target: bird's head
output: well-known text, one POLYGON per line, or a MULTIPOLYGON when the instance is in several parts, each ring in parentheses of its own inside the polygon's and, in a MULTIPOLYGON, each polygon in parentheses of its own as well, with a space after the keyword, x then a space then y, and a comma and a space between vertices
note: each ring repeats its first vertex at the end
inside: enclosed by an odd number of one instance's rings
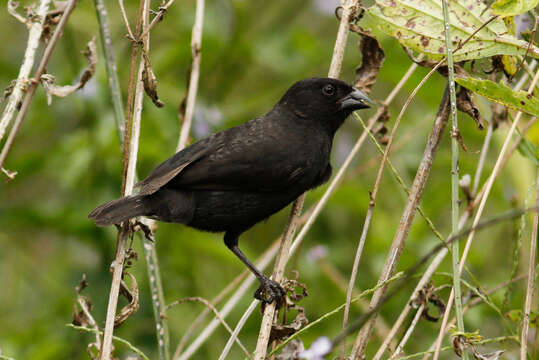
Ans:
POLYGON ((280 101, 279 104, 291 111, 299 118, 303 118, 309 121, 320 122, 334 132, 353 111, 370 107, 373 103, 364 93, 343 81, 337 79, 327 78, 309 78, 297 82, 291 87, 287 91, 280 101))

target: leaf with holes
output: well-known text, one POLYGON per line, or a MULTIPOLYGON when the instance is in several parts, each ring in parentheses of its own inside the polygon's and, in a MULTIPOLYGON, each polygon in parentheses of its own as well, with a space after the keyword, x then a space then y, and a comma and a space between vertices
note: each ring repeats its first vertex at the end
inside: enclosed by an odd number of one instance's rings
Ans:
POLYGON ((458 77, 454 80, 460 85, 492 101, 498 102, 503 105, 529 114, 535 116, 539 116, 539 99, 538 99, 532 95, 528 95, 524 90, 516 91, 502 83, 497 83, 489 80, 473 78, 475 77, 458 77))
MULTIPOLYGON (((442 59, 446 53, 443 14, 441 0, 376 0, 375 4, 367 10, 385 33, 398 39, 401 44, 414 50, 420 52, 433 59, 442 59)), ((455 61, 470 60, 504 54, 509 55, 525 55, 529 43, 518 39, 510 34, 502 18, 498 18, 490 22, 475 34, 473 38, 463 45, 461 49, 455 50, 459 45, 495 15, 481 0, 459 0, 450 2, 450 28, 451 40, 455 51, 453 56, 455 61)), ((539 47, 531 46, 528 56, 539 58, 539 47)))
POLYGON ((493 3, 491 8, 494 13, 503 17, 519 15, 532 9, 539 5, 539 0, 498 0, 493 3))

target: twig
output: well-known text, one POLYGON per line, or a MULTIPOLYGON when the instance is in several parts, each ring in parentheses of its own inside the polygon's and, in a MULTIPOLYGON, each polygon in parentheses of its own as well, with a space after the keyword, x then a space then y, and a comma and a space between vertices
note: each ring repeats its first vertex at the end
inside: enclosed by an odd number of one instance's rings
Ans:
MULTIPOLYGON (((166 320, 161 318, 160 314, 165 304, 159 265, 154 243, 145 242, 145 237, 139 236, 142 242, 148 275, 148 280, 150 289, 156 327, 156 333, 160 359, 169 359, 168 343, 169 344, 168 328, 166 320)), ((119 138, 123 149, 123 144, 125 131, 123 106, 117 73, 117 69, 113 54, 113 51, 107 12, 102 0, 94 0, 98 17, 107 72, 109 87, 111 92, 119 138)), ((140 220, 150 228, 153 228, 153 220, 144 218, 140 220)), ((124 15, 126 10, 122 10, 124 15)))
POLYGON ((98 349, 101 347, 101 341, 99 333, 99 328, 87 306, 86 301, 84 301, 83 297, 78 294, 77 297, 77 301, 79 304, 83 313, 84 313, 89 325, 95 330, 96 336, 96 341, 95 343, 98 349))
MULTIPOLYGON (((166 306, 161 314, 161 317, 165 317, 167 312, 171 307, 187 302, 199 302, 203 304, 214 313, 215 317, 218 319, 228 332, 232 335, 234 333, 230 327, 219 313, 217 309, 207 300, 201 297, 186 297, 188 298, 183 298, 175 301, 166 306)), ((240 340, 236 338, 235 340, 236 342, 244 352, 249 359, 250 354, 243 344, 242 344, 240 340)))
POLYGON ((402 339, 397 348, 389 360, 392 360, 398 356, 407 342, 423 313, 425 306, 425 304, 421 304, 416 313, 410 325, 402 339))
MULTIPOLYGON (((346 328, 348 322, 350 307, 350 302, 355 284, 360 260, 364 246, 375 202, 377 185, 375 185, 374 189, 370 196, 369 206, 356 252, 348 286, 346 296, 346 305, 343 317, 343 322, 342 329, 346 328)), ((413 63, 394 89, 384 101, 384 105, 387 106, 396 95, 402 87, 413 73, 417 67, 417 64, 413 63)), ((344 358, 344 353, 346 346, 346 342, 343 341, 343 351, 341 354, 344 358)), ((364 133, 369 133, 370 130, 364 129, 364 133)), ((385 111, 380 107, 379 112, 385 111)))
MULTIPOLYGON (((120 338, 116 336, 113 336, 112 339, 127 346, 129 349, 145 360, 149 360, 148 356, 145 355, 142 351, 131 344, 131 343, 124 339, 120 338)), ((85 327, 81 326, 77 326, 72 324, 66 324, 66 326, 70 327, 77 330, 82 331, 93 333, 98 333, 96 334, 100 335, 104 332, 98 331, 92 328, 85 327)))
POLYGON ((351 16, 355 13, 355 10, 359 4, 359 0, 344 0, 342 7, 342 13, 341 17, 338 31, 336 39, 329 71, 328 76, 332 78, 338 78, 342 64, 348 36, 349 32, 350 24, 350 20, 351 16))
MULTIPOLYGON (((383 270, 378 282, 384 281, 391 276, 395 268, 406 239, 413 220, 415 216, 417 206, 421 197, 426 181, 429 175, 438 146, 449 116, 448 109, 449 100, 446 88, 439 107, 437 116, 426 145, 424 153, 412 185, 411 192, 407 200, 402 216, 383 270)), ((357 357, 364 353, 367 341, 372 331, 376 315, 375 313, 368 322, 366 327, 359 332, 352 353, 352 357, 357 357)), ((388 287, 382 287, 374 293, 370 305, 372 310, 377 307, 386 291, 388 287)))
MULTIPOLYGON (((126 128, 124 140, 124 151, 123 162, 124 168, 122 178, 122 195, 126 196, 132 193, 135 181, 136 163, 140 131, 140 117, 142 109, 142 100, 144 92, 142 80, 142 72, 144 68, 144 60, 141 59, 138 71, 138 77, 135 94, 135 102, 133 112, 133 118, 131 122, 130 95, 128 93, 128 107, 126 113, 126 128)), ((114 322, 118 300, 119 292, 126 252, 126 244, 130 231, 129 221, 121 225, 118 233, 116 254, 111 266, 113 273, 104 332, 103 345, 100 351, 100 360, 108 360, 112 358, 112 339, 114 327, 114 322)), ((149 11, 149 0, 141 0, 138 19, 137 30, 142 26, 149 11)), ((134 77, 135 67, 132 67, 130 78, 130 94, 132 88, 131 81, 134 77)), ((132 52, 132 59, 131 64, 136 63, 133 59, 137 52, 132 52)))
POLYGON ((187 142, 193 116, 198 86, 200 72, 201 52, 202 31, 203 27, 204 10, 205 0, 197 0, 195 20, 193 27, 191 43, 192 61, 187 95, 186 100, 185 112, 181 129, 179 140, 176 151, 179 151, 184 148, 187 142))
MULTIPOLYGON (((535 212, 533 219, 532 235, 531 236, 529 252, 528 277, 526 291, 525 303, 523 312, 522 321, 520 356, 521 360, 527 360, 527 347, 530 317, 531 304, 535 293, 535 267, 537 247, 537 240, 539 220, 539 214, 535 212)), ((539 167, 536 166, 537 170, 536 189, 536 195, 535 206, 539 206, 539 167)), ((533 90, 533 87, 529 88, 533 90)))
POLYGON ((224 360, 228 354, 232 345, 237 338, 240 330, 242 329, 245 323, 258 304, 258 301, 254 300, 251 303, 238 322, 231 336, 227 342, 218 360, 224 360))
MULTIPOLYGON (((487 199, 495 179, 499 174, 504 157, 513 134, 523 113, 519 111, 516 116, 503 144, 502 148, 496 162, 493 170, 485 185, 484 193, 479 204, 477 212, 474 218, 472 228, 478 224, 484 208, 487 199)), ((445 331, 445 325, 448 319, 451 306, 454 299, 454 291, 452 290, 450 294, 440 330, 434 355, 434 360, 438 359, 442 341, 445 331)), ((459 272, 462 272, 463 267, 472 242, 475 231, 471 231, 467 239, 465 247, 460 260, 459 268, 459 272)), ((536 74, 529 87, 529 91, 532 91, 539 76, 539 70, 536 74)))
MULTIPOLYGON (((459 229, 458 227, 459 219, 459 146, 458 137, 459 131, 458 126, 456 96, 454 77, 453 53, 451 40, 449 12, 449 4, 448 0, 442 0, 444 23, 444 27, 446 50, 446 55, 448 67, 448 82, 450 98, 451 118, 451 152, 452 156, 451 161, 451 225, 452 233, 456 233, 459 229)), ((455 240, 452 245, 453 288, 455 295, 455 310, 458 331, 465 332, 462 309, 462 303, 460 282, 459 259, 459 242, 455 240)), ((462 351, 462 360, 468 360, 468 352, 462 351)))
POLYGON ((33 18, 33 21, 29 21, 30 25, 27 45, 22 64, 19 71, 18 77, 11 93, 8 101, 0 120, 0 140, 2 139, 19 103, 20 103, 24 93, 24 88, 27 86, 28 78, 32 69, 43 29, 44 22, 50 5, 51 0, 41 0, 37 9, 35 18, 33 18))
POLYGON ((51 56, 59 39, 62 34, 68 19, 75 7, 78 0, 70 0, 66 7, 60 20, 50 40, 45 49, 42 57, 34 76, 35 81, 30 82, 26 91, 26 96, 25 96, 20 109, 15 119, 13 126, 0 154, 0 168, 2 168, 20 127, 28 111, 37 87, 39 79, 43 75, 45 71, 51 56))
MULTIPOLYGON (((290 249, 295 232, 297 228, 299 218, 305 197, 306 196, 302 196, 295 201, 282 239, 279 251, 276 258, 272 279, 279 283, 284 279, 284 273, 287 262, 290 255, 290 249)), ((271 330, 274 320, 276 308, 276 302, 273 302, 265 306, 256 348, 254 354, 254 360, 264 360, 265 358, 271 330)))
MULTIPOLYGON (((118 2, 119 2, 120 11, 122 15, 122 17, 125 23, 126 29, 127 29, 129 38, 133 41, 137 40, 132 32, 127 15, 125 9, 124 5, 123 0, 119 0, 118 2)), ((137 34, 140 30, 137 29, 137 34)))
MULTIPOLYGON (((179 356, 186 342, 189 338, 191 334, 194 330, 205 318, 207 314, 209 314, 210 310, 209 308, 205 308, 196 319, 192 322, 180 341, 177 347, 173 357, 175 359, 179 356)), ((249 274, 249 270, 247 268, 233 280, 216 296, 211 300, 211 304, 214 305, 218 303, 231 291, 249 274)), ((261 256, 263 257, 273 247, 272 246, 261 256)))
POLYGON ((144 31, 141 36, 142 37, 143 37, 154 27, 156 23, 160 21, 170 6, 173 4, 174 0, 169 0, 166 4, 159 7, 159 10, 155 17, 152 20, 150 24, 144 31))

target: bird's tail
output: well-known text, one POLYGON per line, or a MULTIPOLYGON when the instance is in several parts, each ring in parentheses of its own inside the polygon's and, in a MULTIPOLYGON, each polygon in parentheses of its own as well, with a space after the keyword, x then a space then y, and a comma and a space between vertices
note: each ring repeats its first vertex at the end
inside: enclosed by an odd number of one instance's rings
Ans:
POLYGON ((99 226, 106 226, 114 224, 118 224, 137 216, 145 215, 146 209, 143 200, 144 195, 132 195, 108 202, 94 209, 88 216, 91 219, 99 226))

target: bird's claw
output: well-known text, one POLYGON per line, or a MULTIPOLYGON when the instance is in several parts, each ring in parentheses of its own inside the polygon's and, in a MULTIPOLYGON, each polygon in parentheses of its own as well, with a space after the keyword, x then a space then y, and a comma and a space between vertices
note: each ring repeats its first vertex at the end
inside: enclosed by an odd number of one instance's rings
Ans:
POLYGON ((261 284, 259 288, 255 291, 254 298, 260 301, 265 304, 269 304, 275 301, 277 309, 281 307, 284 303, 286 293, 280 284, 268 278, 264 278, 266 279, 261 280, 261 284))

